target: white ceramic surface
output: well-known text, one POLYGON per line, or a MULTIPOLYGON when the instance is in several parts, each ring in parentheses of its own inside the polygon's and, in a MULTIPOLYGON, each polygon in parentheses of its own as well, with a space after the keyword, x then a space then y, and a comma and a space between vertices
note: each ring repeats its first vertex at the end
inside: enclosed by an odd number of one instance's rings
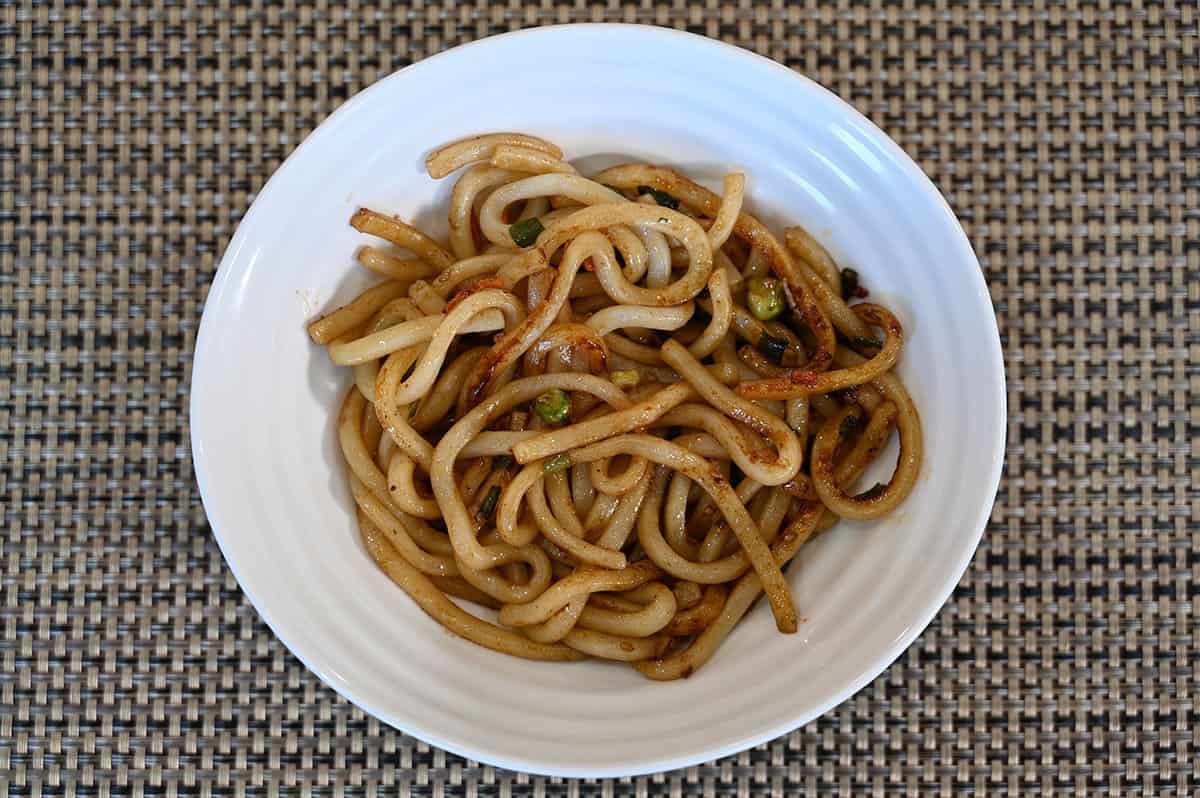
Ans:
POLYGON ((590 776, 632 774, 689 765, 759 744, 810 721, 856 692, 892 662, 929 622, 962 576, 988 518, 1003 461, 1005 390, 998 333, 987 289, 969 244, 943 198, 911 160, 873 125, 826 90, 773 62, 710 40, 663 29, 628 26, 565 26, 498 36, 427 59, 380 82, 345 104, 302 143, 259 194, 226 252, 206 304, 194 361, 190 419, 195 465, 206 511, 225 556, 247 596, 280 639, 320 678, 366 711, 429 742, 479 760, 529 772, 590 776), (844 265, 858 268, 873 296, 897 311, 909 335, 900 368, 925 421, 926 461, 916 490, 897 514, 874 524, 844 523, 809 546, 787 573, 805 622, 795 636, 777 634, 768 609, 760 603, 695 677, 675 683, 652 683, 621 664, 536 664, 491 652, 451 636, 429 619, 374 566, 358 539, 333 428, 337 402, 349 379, 304 334, 307 320, 349 298, 369 280, 351 256, 364 239, 346 224, 358 205, 392 211, 439 231, 451 181, 434 182, 421 169, 425 153, 448 140, 492 129, 526 131, 553 139, 587 169, 633 158, 672 163, 713 183, 730 166, 746 170, 750 207, 772 224, 802 220, 844 265))

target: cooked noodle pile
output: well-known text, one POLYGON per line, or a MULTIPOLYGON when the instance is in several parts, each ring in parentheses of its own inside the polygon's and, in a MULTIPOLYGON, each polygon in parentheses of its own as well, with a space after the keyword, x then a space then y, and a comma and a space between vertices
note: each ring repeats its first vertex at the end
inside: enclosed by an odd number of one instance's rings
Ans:
POLYGON ((806 541, 841 518, 874 520, 896 508, 912 489, 922 457, 920 418, 894 370, 904 335, 895 315, 876 303, 847 301, 867 295, 852 269, 840 270, 825 250, 800 227, 788 228, 782 242, 742 208, 744 177, 728 174, 720 197, 671 169, 643 164, 620 165, 585 178, 547 141, 520 134, 492 134, 450 144, 429 156, 426 167, 434 179, 462 170, 449 201, 449 247, 392 216, 361 208, 350 220, 355 229, 394 245, 360 249, 358 261, 387 279, 309 326, 310 337, 355 374, 340 411, 338 430, 364 543, 381 568, 433 618, 458 635, 497 651, 544 661, 598 657, 626 661, 650 679, 686 678, 705 662, 762 593, 781 632, 795 632, 799 621, 782 569, 806 541), (863 489, 856 484, 896 430, 900 455, 891 480, 863 489), (495 610, 495 622, 462 609, 471 603, 495 610))

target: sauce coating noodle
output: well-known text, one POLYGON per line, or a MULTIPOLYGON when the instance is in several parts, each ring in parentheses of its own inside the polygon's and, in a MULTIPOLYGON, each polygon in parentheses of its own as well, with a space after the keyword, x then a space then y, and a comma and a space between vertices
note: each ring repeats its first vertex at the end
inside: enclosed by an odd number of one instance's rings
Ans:
POLYGON ((349 223, 374 239, 357 253, 360 264, 388 279, 309 325, 309 336, 355 377, 338 412, 338 431, 364 544, 381 569, 443 627, 475 643, 513 656, 558 661, 598 658, 626 662, 651 680, 686 678, 707 662, 760 594, 784 634, 802 622, 782 570, 806 541, 841 519, 883 518, 906 500, 920 473, 923 437, 918 410, 895 371, 905 339, 901 320, 878 302, 850 302, 866 294, 855 274, 845 281, 832 255, 802 227, 787 228, 783 242, 745 210, 746 176, 727 174, 720 196, 666 166, 629 164, 582 176, 553 143, 522 133, 495 133, 450 143, 426 158, 431 178, 460 171, 447 212, 451 239, 446 245, 387 213, 359 208, 349 223), (865 488, 857 482, 894 437, 900 453, 891 478, 865 488))

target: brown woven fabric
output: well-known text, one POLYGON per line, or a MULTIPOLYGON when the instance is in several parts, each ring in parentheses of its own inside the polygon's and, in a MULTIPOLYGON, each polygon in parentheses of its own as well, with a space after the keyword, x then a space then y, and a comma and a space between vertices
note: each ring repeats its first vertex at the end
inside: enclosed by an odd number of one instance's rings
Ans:
POLYGON ((1189 794, 1196 790, 1200 587, 1200 407, 1191 396, 1200 379, 1200 20, 1194 2, 1030 5, 909 0, 896 6, 739 1, 467 4, 370 0, 351 3, 210 3, 0 4, 0 496, 4 523, 0 567, 0 794, 169 795, 192 793, 439 796, 853 794, 1189 794), (366 718, 311 677, 271 634, 242 597, 206 527, 190 465, 186 405, 192 344, 206 289, 223 248, 254 193, 301 138, 346 97, 401 66, 458 43, 524 25, 605 20, 680 26, 764 53, 814 77, 868 114, 924 166, 961 217, 986 269, 1005 341, 1011 409, 1007 469, 989 531, 961 587, 912 649, 853 700, 790 736, 715 764, 629 781, 570 783, 497 771, 447 755, 366 718))

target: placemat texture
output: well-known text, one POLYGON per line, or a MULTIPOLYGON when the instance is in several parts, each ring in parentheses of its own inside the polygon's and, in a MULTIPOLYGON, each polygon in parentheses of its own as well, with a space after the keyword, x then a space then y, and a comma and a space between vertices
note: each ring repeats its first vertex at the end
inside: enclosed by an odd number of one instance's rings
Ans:
POLYGON ((213 2, 0 3, 0 501, 3 505, 0 623, 0 794, 534 796, 999 794, 1188 795, 1197 789, 1197 683, 1200 660, 1200 407, 1193 398, 1200 379, 1200 19, 1194 2, 1026 5, 1009 2, 752 3, 748 0, 462 3, 386 0, 213 2), (745 46, 810 75, 864 111, 922 164, 960 216, 987 272, 1005 344, 1010 406, 1008 464, 989 530, 960 588, 916 644, 867 689, 822 719, 770 744, 704 767, 622 781, 572 782, 501 772, 442 753, 367 718, 318 682, 282 647, 243 598, 206 526, 190 464, 186 413, 191 350, 203 300, 222 250, 255 192, 306 133, 348 96, 395 69, 460 42, 533 24, 608 20, 672 25, 745 46))

